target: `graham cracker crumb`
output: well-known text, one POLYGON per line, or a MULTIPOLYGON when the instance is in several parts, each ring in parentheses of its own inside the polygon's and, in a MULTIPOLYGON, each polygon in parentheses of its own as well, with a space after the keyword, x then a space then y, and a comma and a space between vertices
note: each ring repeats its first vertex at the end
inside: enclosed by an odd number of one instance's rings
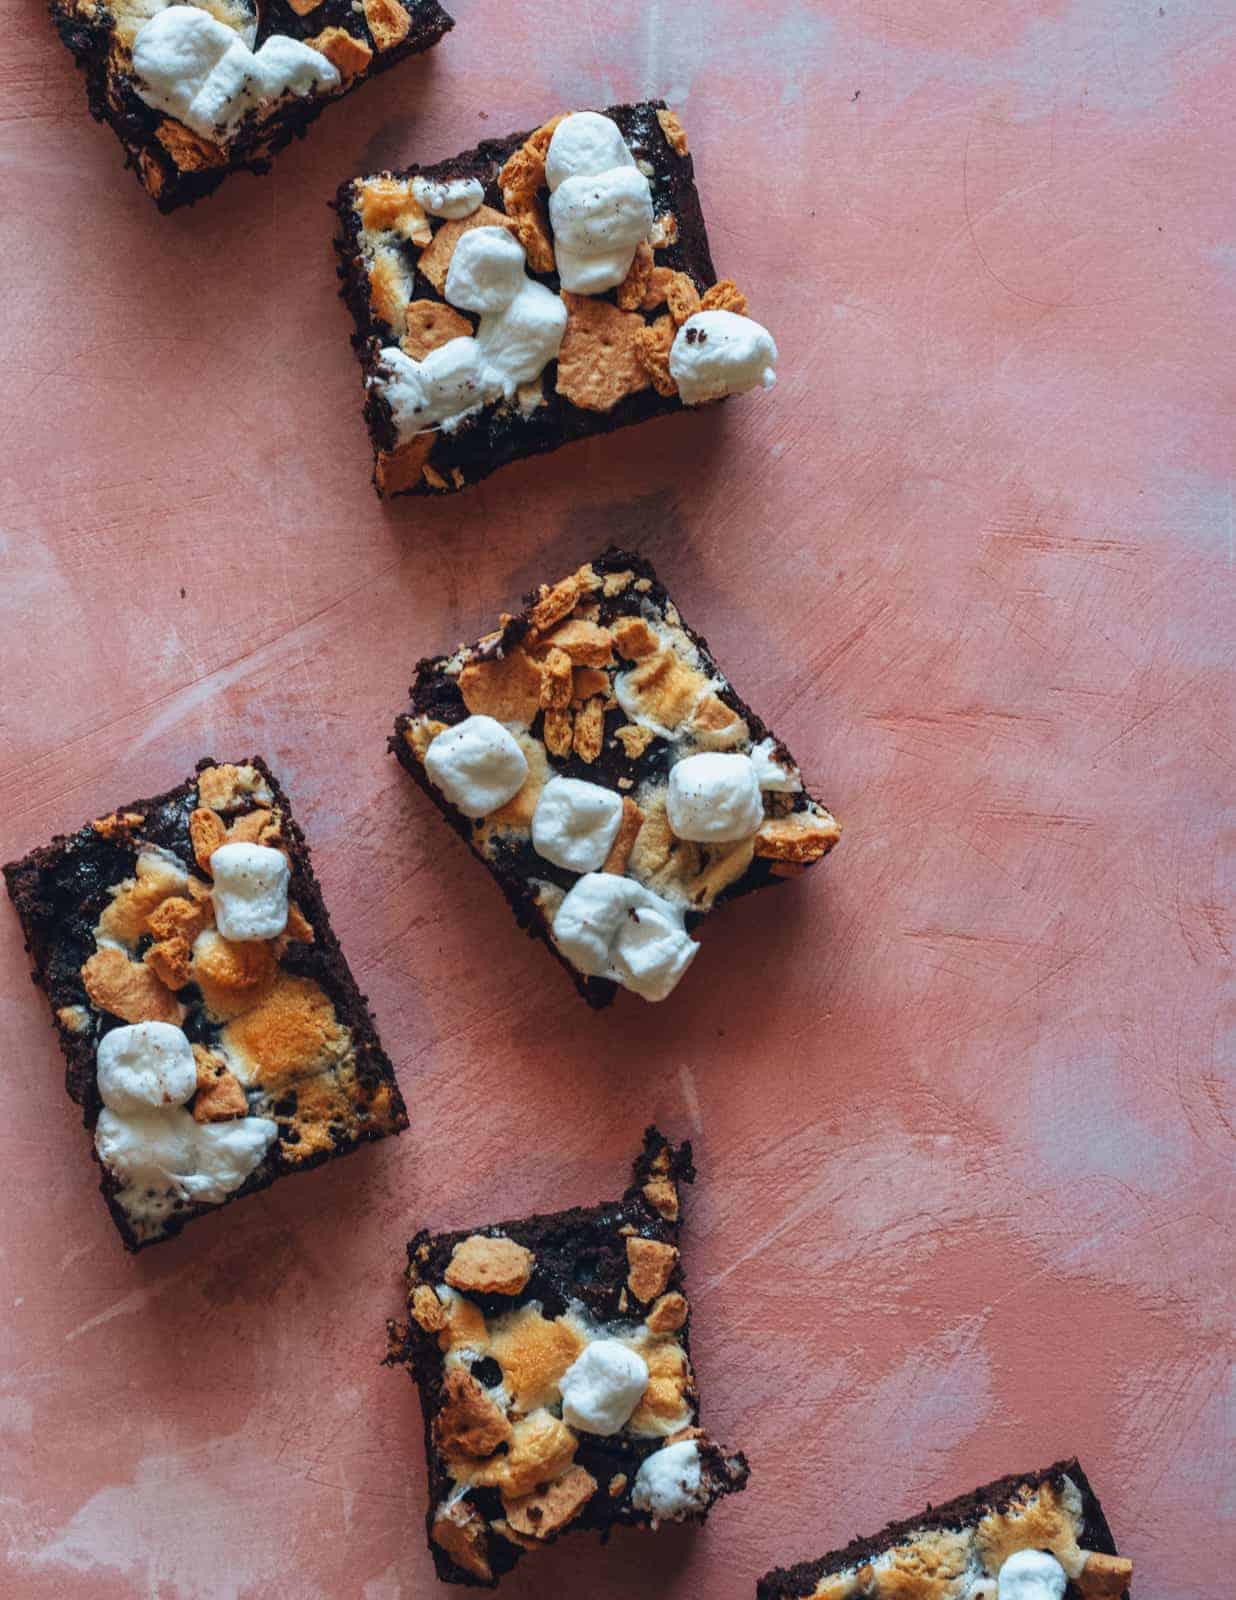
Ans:
POLYGON ((748 307, 747 297, 739 290, 732 280, 722 279, 705 291, 700 300, 700 310, 726 310, 738 315, 746 315, 748 307))
POLYGON ((573 727, 572 713, 568 710, 552 708, 544 712, 543 735, 545 744, 550 753, 563 760, 570 752, 572 747, 573 727))
POLYGON ((521 1292, 531 1277, 535 1258, 529 1250, 509 1238, 473 1235, 455 1246, 444 1277, 450 1286, 466 1292, 515 1295, 521 1292))
POLYGON ((472 336, 474 330, 471 321, 464 315, 442 302, 419 298, 408 305, 405 315, 405 331, 400 340, 400 346, 411 359, 421 361, 432 351, 456 338, 472 336))
POLYGON ((650 728, 634 724, 626 724, 617 729, 615 736, 623 747, 628 760, 637 761, 656 736, 650 728))
POLYGON ((379 52, 390 49, 402 42, 409 32, 411 21, 410 14, 398 0, 363 0, 364 14, 376 48, 379 52))
POLYGON ((657 119, 667 142, 672 150, 682 158, 689 154, 688 140, 684 126, 675 112, 667 108, 657 110, 657 119))
POLYGON ((644 813, 635 801, 624 795, 622 814, 617 833, 602 867, 603 872, 618 875, 624 874, 636 839, 643 824, 644 813))
POLYGON ((662 1241, 635 1236, 627 1238, 627 1254, 629 1269, 626 1283, 639 1300, 649 1304, 664 1292, 679 1254, 675 1247, 662 1241))
POLYGON ((97 951, 81 967, 81 979, 94 1007, 120 1017, 124 1022, 160 1021, 178 1025, 181 1019, 180 1006, 152 968, 141 962, 133 962, 120 950, 109 947, 97 951))
POLYGON ((698 312, 701 306, 700 296, 695 284, 686 273, 676 272, 666 287, 666 299, 670 315, 676 327, 681 325, 692 315, 698 312))
POLYGON ((346 82, 365 72, 373 58, 373 51, 365 41, 356 37, 343 28, 332 26, 322 30, 317 36, 305 40, 306 45, 324 55, 339 71, 342 79, 346 82))
POLYGON ((631 266, 625 279, 618 287, 616 294, 616 303, 620 310, 633 311, 641 307, 654 268, 653 247, 646 241, 641 241, 637 246, 631 266))
POLYGON ((675 1292, 660 1296, 652 1307, 644 1322, 651 1332, 661 1334, 679 1331, 686 1322, 688 1313, 688 1303, 682 1294, 675 1292))
POLYGON ((559 353, 556 383, 557 391, 575 406, 598 412, 608 412, 622 399, 647 387, 651 380, 640 355, 644 321, 637 313, 619 310, 604 300, 563 292, 562 297, 568 308, 568 321, 559 353))
POLYGON ((667 315, 643 327, 640 334, 639 358, 656 392, 664 397, 670 397, 678 393, 677 385, 669 370, 669 355, 676 333, 676 325, 672 317, 667 315))
POLYGON ((594 696, 586 702, 576 714, 573 741, 574 752, 583 761, 591 763, 597 760, 603 748, 604 728, 604 699, 599 696, 594 696))
POLYGON ((435 440, 435 434, 427 432, 415 436, 405 444, 390 452, 380 451, 375 466, 375 483, 381 495, 388 496, 413 488, 419 481, 435 440))
POLYGON ((515 1531, 536 1539, 547 1539, 573 1520, 585 1506, 597 1489, 597 1482, 582 1466, 572 1465, 558 1480, 528 1495, 503 1500, 507 1521, 515 1531))

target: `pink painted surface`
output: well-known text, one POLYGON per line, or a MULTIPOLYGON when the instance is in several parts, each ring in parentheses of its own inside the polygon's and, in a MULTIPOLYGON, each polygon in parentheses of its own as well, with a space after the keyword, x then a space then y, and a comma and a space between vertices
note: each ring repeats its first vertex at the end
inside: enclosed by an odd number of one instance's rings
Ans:
POLYGON ((1231 180, 1236 26, 1212 0, 715 1, 706 6, 459 0, 460 27, 440 51, 335 109, 265 180, 238 179, 198 211, 160 219, 85 115, 79 81, 33 5, 12 5, 3 94, 0 841, 7 858, 129 797, 180 779, 198 754, 264 752, 285 776, 310 835, 335 921, 399 1068, 415 1121, 407 1137, 244 1203, 136 1262, 118 1248, 9 911, 0 916, 4 1048, 0 1591, 23 1597, 390 1600, 436 1592, 421 1534, 420 1416, 408 1381, 377 1366, 408 1234, 613 1193, 647 1119, 695 1138, 702 1180, 690 1210, 689 1263, 707 1419, 752 1457, 752 1489, 702 1531, 567 1543, 524 1567, 506 1592, 739 1600, 758 1574, 1005 1471, 1080 1452, 1149 1600, 1210 1600, 1230 1587, 1233 1503, 1229 1399, 1232 1109, 1224 1082, 1231 919, 1221 847, 1230 778, 1235 258, 1231 180), (443 503, 377 504, 323 205, 341 177, 383 163, 440 156, 563 107, 663 91, 685 114, 721 269, 748 288, 784 355, 775 394, 588 444, 443 503), (476 634, 531 581, 566 570, 612 537, 640 543, 849 827, 839 853, 814 877, 726 913, 674 1001, 591 1017, 382 748, 418 654, 476 634))

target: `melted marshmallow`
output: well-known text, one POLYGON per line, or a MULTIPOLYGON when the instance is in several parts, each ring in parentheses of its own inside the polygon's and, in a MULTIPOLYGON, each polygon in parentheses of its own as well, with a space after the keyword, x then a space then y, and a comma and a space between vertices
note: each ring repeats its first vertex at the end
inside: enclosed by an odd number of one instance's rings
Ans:
POLYGON ((621 823, 623 808, 621 796, 613 790, 582 780, 553 777, 542 790, 532 818, 531 831, 534 848, 544 858, 561 867, 580 873, 599 871, 607 858, 621 823))
POLYGON ((572 1428, 602 1436, 612 1436, 621 1431, 640 1403, 649 1380, 649 1369, 640 1355, 616 1339, 597 1339, 588 1345, 560 1380, 563 1420, 572 1428))
POLYGON ((1062 1600, 1067 1584, 1067 1577, 1061 1564, 1048 1552, 1030 1549, 1017 1551, 1003 1563, 998 1574, 997 1600, 1062 1600))
POLYGON ((213 879, 212 895, 218 932, 229 941, 254 941, 274 938, 284 932, 288 917, 289 864, 282 852, 266 846, 245 842, 232 842, 219 847, 210 855, 210 868, 213 879))
POLYGON ((436 735, 426 751, 424 763, 428 777, 460 812, 473 819, 487 815, 517 795, 528 774, 528 762, 516 739, 499 721, 478 713, 436 735))
POLYGON ((686 933, 680 911, 663 898, 632 879, 614 874, 589 873, 579 879, 560 903, 552 924, 554 939, 564 956, 584 975, 609 978, 652 1001, 663 1000, 673 991, 700 948, 686 933))
POLYGON ((723 309, 696 312, 679 327, 669 354, 669 369, 684 405, 694 405, 759 388, 771 388, 775 383, 776 346, 770 334, 759 322, 723 309))
POLYGON ((387 400, 400 442, 439 424, 448 433, 480 406, 502 399, 512 400, 521 385, 534 381, 559 351, 568 314, 560 297, 526 276, 524 249, 504 227, 473 228, 459 239, 451 258, 444 293, 449 304, 481 314, 476 336, 453 339, 429 353, 423 361, 414 361, 396 346, 381 350, 381 371, 369 381, 387 400))
POLYGON ((707 1502, 707 1491, 703 1482, 699 1449, 695 1440, 686 1440, 664 1446, 647 1457, 640 1467, 632 1489, 632 1504, 638 1509, 650 1512, 655 1523, 664 1520, 681 1520, 692 1513, 703 1509, 707 1502))
POLYGON ((704 843, 732 842, 748 838, 757 831, 765 817, 756 766, 748 756, 734 753, 708 752, 689 756, 676 763, 670 771, 666 803, 670 827, 678 838, 704 843))
POLYGON ((484 199, 484 189, 479 180, 472 177, 453 180, 431 180, 417 175, 412 181, 412 194, 426 213, 438 217, 456 220, 469 216, 479 208, 484 199))
POLYGON ((569 114, 556 127, 546 154, 546 179, 551 192, 549 206, 557 268, 564 291, 595 295, 623 282, 631 268, 637 246, 651 234, 654 220, 650 185, 639 169, 616 124, 595 112, 569 114))
POLYGON ((233 133, 249 111, 271 104, 286 94, 304 96, 341 87, 340 73, 324 55, 299 41, 283 35, 271 35, 256 53, 234 29, 193 5, 171 5, 157 13, 137 31, 132 50, 132 66, 138 93, 150 105, 171 115, 209 141, 233 133))
POLYGON ((769 736, 750 750, 750 758, 755 769, 760 789, 774 792, 797 793, 802 791, 803 786, 799 770, 795 767, 787 767, 777 758, 775 741, 769 736))
POLYGON ((105 1106, 117 1113, 143 1112, 157 1107, 181 1105, 196 1091, 197 1069, 191 1044, 181 1028, 163 1022, 149 1021, 110 1030, 99 1042, 96 1059, 99 1092, 105 1106))
MULTIPOLYGON (((152 1188, 189 1201, 217 1204, 242 1185, 265 1156, 278 1134, 278 1124, 266 1118, 246 1117, 235 1121, 199 1124, 185 1108, 175 1107, 121 1115, 105 1107, 100 1113, 95 1132, 95 1146, 104 1165, 140 1197, 142 1190, 152 1188)), ((119 1198, 125 1204, 124 1191, 119 1198)))

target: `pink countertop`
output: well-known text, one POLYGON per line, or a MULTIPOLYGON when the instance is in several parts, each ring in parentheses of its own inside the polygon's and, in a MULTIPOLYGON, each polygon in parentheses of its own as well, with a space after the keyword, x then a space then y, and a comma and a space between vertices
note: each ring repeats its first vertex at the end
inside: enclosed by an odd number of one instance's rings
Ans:
POLYGON ((458 1, 459 26, 441 49, 336 108, 262 180, 239 178, 197 210, 160 218, 86 114, 80 81, 34 5, 15 5, 0 82, 4 261, 0 581, 0 856, 184 776, 198 755, 266 753, 298 803, 338 929, 400 1072, 414 1120, 408 1135, 247 1201, 136 1261, 119 1248, 10 910, 2 908, 0 1592, 77 1600, 389 1600, 438 1593, 423 1544, 420 1415, 410 1383, 378 1366, 408 1235, 615 1193, 648 1119, 697 1142, 687 1250, 706 1420, 752 1458, 752 1487, 699 1531, 569 1541, 520 1569, 507 1594, 750 1600, 756 1575, 1002 1473, 1079 1453, 1148 1600, 1211 1600, 1228 1589, 1234 1552, 1229 1411, 1232 1108, 1223 1077, 1231 918, 1220 825, 1232 782, 1233 343, 1236 273, 1231 185, 1236 24, 1213 0, 713 0, 713 4, 458 1), (748 289, 783 351, 776 391, 513 468, 462 498, 381 506, 373 496, 347 317, 336 299, 326 202, 340 178, 389 161, 434 159, 562 108, 660 92, 683 111, 721 269, 748 289), (848 829, 820 872, 719 916, 690 978, 670 1003, 591 1015, 383 749, 418 655, 474 635, 533 581, 567 570, 612 538, 641 545, 848 829))

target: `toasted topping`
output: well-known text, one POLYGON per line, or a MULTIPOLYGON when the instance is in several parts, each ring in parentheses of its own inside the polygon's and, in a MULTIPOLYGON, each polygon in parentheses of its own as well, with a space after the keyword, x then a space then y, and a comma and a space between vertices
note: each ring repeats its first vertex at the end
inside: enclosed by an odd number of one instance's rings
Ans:
POLYGON ((505 209, 515 226, 515 234, 525 251, 530 269, 536 273, 550 273, 555 270, 556 262, 547 209, 544 202, 539 196, 512 193, 504 196, 505 209))
POLYGON ((676 335, 676 324, 671 316, 665 316, 641 328, 639 358, 646 371, 656 392, 664 397, 672 397, 678 393, 677 384, 670 371, 669 360, 676 335))
POLYGON ((227 832, 225 825, 213 809, 199 808, 192 813, 189 819, 188 830, 198 866, 205 872, 210 872, 210 859, 214 852, 226 842, 227 832))
POLYGON ((324 0, 287 0, 292 10, 302 17, 311 14, 324 0))
POLYGON ((692 712, 707 687, 707 681, 699 670, 689 665, 672 649, 664 648, 654 654, 642 657, 632 668, 616 677, 614 687, 619 704, 629 717, 665 737, 671 737, 692 712))
POLYGON ((192 948, 190 975, 201 991, 208 1010, 217 1019, 233 1017, 255 1005, 266 995, 275 979, 277 960, 273 945, 257 941, 230 943, 215 930, 207 930, 197 938, 192 948))
POLYGON ((564 759, 571 753, 573 738, 573 717, 569 710, 552 708, 544 712, 543 729, 543 736, 546 747, 550 753, 560 759, 564 759))
MULTIPOLYGON (((260 1084, 270 1089, 290 1080, 324 1071, 341 1063, 351 1048, 351 1034, 338 1020, 328 995, 311 980, 280 971, 270 992, 253 1007, 226 1024, 219 1041, 233 1071, 244 1084, 260 1084)), ((233 950, 252 947, 232 946, 233 950)))
POLYGON ((410 14, 398 0, 363 0, 363 11, 376 47, 379 52, 393 48, 407 36, 411 23, 410 14))
POLYGON ((688 1424, 691 1419, 686 1397, 692 1383, 685 1353, 675 1340, 666 1339, 646 1346, 644 1352, 650 1375, 648 1385, 642 1400, 629 1424, 630 1432, 643 1436, 668 1436, 688 1424))
POLYGON ((78 1034, 88 1031, 91 1024, 91 1014, 86 1006, 75 1004, 58 1008, 56 1013, 57 1019, 63 1029, 71 1033, 78 1034))
POLYGON ((422 246, 431 244, 433 233, 424 211, 415 195, 413 185, 404 180, 387 176, 368 179, 359 187, 358 207, 362 228, 372 232, 394 232, 422 246))
POLYGON ((143 850, 138 856, 134 878, 127 879, 112 891, 112 898, 103 911, 95 930, 95 937, 100 943, 112 941, 132 949, 146 932, 153 931, 150 920, 170 897, 185 893, 188 882, 187 875, 178 863, 152 851, 143 850))
POLYGON ((489 834, 509 831, 528 832, 541 792, 551 775, 544 745, 529 733, 521 731, 515 736, 528 764, 528 774, 521 788, 511 800, 488 815, 478 829, 476 838, 479 845, 489 834))
POLYGON ((247 1098, 239 1082, 227 1068, 225 1060, 199 1044, 192 1047, 196 1071, 196 1090, 192 1110, 195 1121, 202 1123, 232 1120, 246 1115, 248 1110, 247 1098))
POLYGON ((181 1012, 178 1002, 153 969, 142 962, 131 961, 121 950, 109 947, 97 950, 83 965, 80 975, 93 1006, 131 1023, 150 1022, 180 1024, 181 1012))
POLYGON ((613 659, 612 638, 610 632, 594 622, 575 618, 561 624, 541 640, 541 645, 560 650, 568 656, 574 665, 601 667, 611 664, 613 659))
POLYGON ((514 1423, 508 1453, 493 1458, 471 1473, 472 1482, 498 1488, 506 1500, 533 1493, 540 1485, 557 1480, 572 1463, 579 1442, 569 1427, 546 1409, 538 1409, 527 1417, 514 1423))
POLYGON ((443 1386, 443 1400, 434 1420, 434 1436, 438 1448, 447 1456, 462 1454, 479 1460, 490 1456, 511 1438, 511 1425, 498 1405, 485 1394, 479 1383, 460 1367, 447 1371, 443 1386))
POLYGON ((1117 1600, 1131 1584, 1133 1573, 1133 1562, 1123 1557, 1097 1552, 1087 1552, 1081 1572, 1073 1578, 1082 1600, 1117 1600))
POLYGON ((646 239, 638 245, 628 274, 615 293, 618 309, 625 311, 634 311, 641 308, 649 285, 654 266, 653 248, 646 239))
POLYGON ((610 630, 613 641, 620 655, 629 660, 638 660, 659 652, 662 647, 660 639, 653 629, 640 617, 621 617, 613 623, 610 630))
POLYGON ((993 1573, 999 1572, 1011 1556, 1025 1549, 1051 1552, 1068 1572, 1081 1571, 1083 1559, 1077 1544, 1074 1522, 1062 1494, 1048 1481, 1022 1495, 1005 1510, 989 1514, 974 1528, 973 1541, 986 1569, 993 1573))
POLYGON ((661 1241, 634 1236, 627 1238, 628 1277, 627 1282, 632 1292, 641 1302, 651 1302, 665 1290, 679 1254, 675 1247, 661 1241))
POLYGON ((164 984, 173 991, 180 989, 190 981, 190 943, 184 936, 176 935, 168 939, 158 941, 147 950, 145 960, 164 984))
POLYGON ((539 601, 530 609, 529 620, 532 630, 538 634, 543 634, 571 612, 586 590, 581 570, 551 587, 542 584, 539 601))
POLYGON ((685 1324, 688 1313, 688 1302, 682 1294, 673 1292, 661 1296, 654 1304, 645 1320, 648 1328, 656 1334, 664 1334, 676 1332, 685 1324))
POLYGON ((617 728, 615 736, 622 745, 627 758, 632 761, 638 761, 648 746, 656 736, 650 728, 632 724, 627 724, 617 728))
POLYGON ((416 1286, 410 1297, 410 1308, 412 1316, 421 1328, 427 1332, 440 1332, 446 1325, 448 1320, 446 1311, 436 1292, 430 1286, 422 1284, 416 1286))
POLYGON ((622 816, 610 850, 601 867, 602 872, 617 874, 625 873, 635 842, 643 825, 644 815, 639 806, 628 797, 624 797, 622 803, 622 816))
POLYGON ((488 717, 500 722, 517 722, 530 726, 542 702, 542 669, 522 649, 514 647, 501 657, 468 663, 459 674, 459 685, 465 704, 470 712, 488 717))
POLYGON ((511 1239, 475 1234, 456 1245, 445 1274, 446 1282, 452 1287, 469 1293, 515 1295, 522 1292, 531 1277, 535 1261, 533 1253, 511 1239))
POLYGON ((225 165, 229 158, 225 148, 193 131, 177 120, 163 119, 156 130, 156 138, 171 157, 177 168, 183 172, 195 172, 225 165))
POLYGON ((581 1466, 572 1466, 556 1481, 530 1494, 514 1498, 503 1498, 508 1524, 518 1533, 538 1539, 548 1539, 575 1518, 597 1490, 596 1480, 581 1466))
POLYGON ((672 1179, 666 1176, 656 1176, 643 1186, 643 1193, 646 1200, 666 1221, 677 1221, 679 1214, 679 1200, 677 1188, 672 1179))
POLYGON ((611 1477, 608 1486, 608 1492, 611 1498, 618 1498, 623 1492, 628 1481, 627 1476, 620 1473, 611 1477))
POLYGON ((524 1413, 553 1404, 560 1400, 560 1381, 584 1348, 584 1339, 576 1326, 566 1318, 547 1320, 535 1306, 525 1306, 497 1322, 488 1345, 489 1352, 501 1367, 504 1383, 514 1406, 524 1413))
POLYGON ((484 1519, 465 1501, 457 1501, 437 1512, 432 1525, 431 1536, 434 1542, 447 1553, 457 1565, 485 1583, 493 1582, 493 1574, 488 1559, 488 1536, 484 1519))
POLYGON ((704 292, 700 300, 700 310, 725 310, 744 317, 748 308, 747 297, 739 290, 732 280, 725 279, 719 281, 704 292))
POLYGON ((400 346, 407 355, 418 361, 423 360, 426 355, 455 338, 472 336, 474 329, 472 322, 465 316, 443 302, 426 299, 417 299, 409 303, 405 315, 405 331, 400 340, 400 346))
POLYGON ((94 820, 91 825, 92 829, 102 837, 110 839, 141 825, 144 821, 144 814, 137 812, 114 812, 106 816, 94 820))
POLYGON ((556 388, 572 404, 595 412, 607 412, 627 396, 648 387, 651 380, 641 354, 645 322, 637 312, 617 308, 605 301, 563 292, 568 311, 567 326, 559 352, 556 388))
POLYGON ((346 82, 365 71, 373 60, 373 52, 365 41, 336 26, 331 26, 306 41, 307 45, 327 58, 338 70, 342 79, 346 82))
POLYGON ((584 666, 574 668, 572 674, 572 702, 578 704, 598 695, 609 700, 611 686, 609 674, 602 668, 584 666))
POLYGON ((226 812, 237 809, 253 801, 269 805, 273 799, 269 786, 257 768, 250 765, 238 766, 230 764, 204 768, 198 776, 197 784, 199 805, 220 812, 226 812))
POLYGON ((573 736, 573 751, 585 763, 593 763, 598 759, 603 749, 605 702, 602 696, 595 696, 586 701, 576 714, 573 736))
POLYGON ((770 818, 764 821, 755 837, 755 855, 781 861, 807 863, 818 859, 828 852, 840 837, 840 827, 830 815, 803 811, 781 818, 770 818))
POLYGON ((662 108, 657 111, 657 119, 668 144, 677 155, 684 157, 688 154, 688 141, 686 131, 677 114, 668 108, 662 108))
POLYGON ((675 272, 665 285, 666 303, 675 327, 679 327, 700 310, 700 295, 693 280, 684 272, 675 272))

